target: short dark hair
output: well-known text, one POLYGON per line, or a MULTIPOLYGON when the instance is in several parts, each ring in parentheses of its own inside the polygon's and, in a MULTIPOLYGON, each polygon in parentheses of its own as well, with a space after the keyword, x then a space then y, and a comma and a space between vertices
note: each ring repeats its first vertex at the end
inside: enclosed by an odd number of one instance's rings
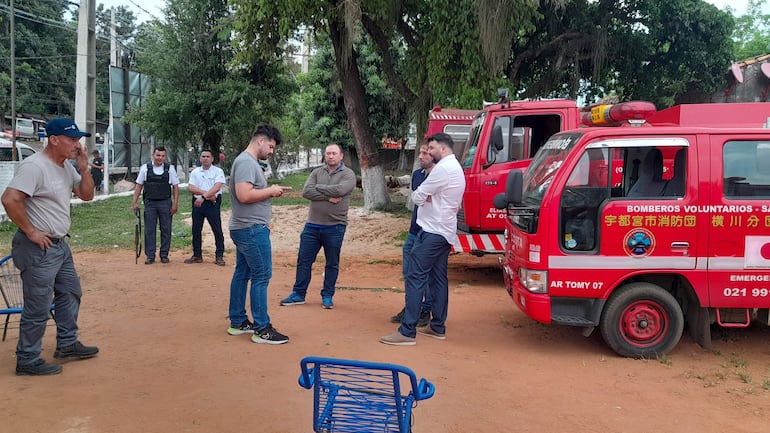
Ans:
POLYGON ((158 145, 154 147, 153 153, 155 153, 157 151, 167 152, 165 146, 162 145, 158 145))
POLYGON ((427 138, 426 143, 428 143, 431 141, 435 141, 441 144, 445 145, 450 149, 454 150, 454 143, 450 135, 446 133, 441 132, 432 135, 427 138))
POLYGON ((260 135, 273 140, 276 142, 276 145, 280 145, 282 141, 282 137, 280 131, 275 127, 271 125, 261 124, 256 127, 252 137, 260 136, 260 135))
POLYGON ((213 158, 213 152, 212 150, 208 148, 203 148, 205 149, 202 149, 200 153, 202 157, 202 155, 205 151, 206 152, 210 153, 212 156, 213 158))
POLYGON ((336 146, 340 152, 340 153, 344 153, 344 151, 342 147, 343 146, 338 143, 333 142, 326 144, 326 147, 332 146, 336 146))

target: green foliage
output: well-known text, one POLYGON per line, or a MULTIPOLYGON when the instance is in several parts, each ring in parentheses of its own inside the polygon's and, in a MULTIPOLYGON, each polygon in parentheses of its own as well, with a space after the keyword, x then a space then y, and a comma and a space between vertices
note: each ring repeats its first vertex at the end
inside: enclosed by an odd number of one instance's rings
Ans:
MULTIPOLYGON (((488 66, 484 56, 482 42, 479 37, 480 28, 488 24, 479 21, 477 0, 462 0, 447 3, 426 2, 428 9, 424 25, 424 43, 422 47, 409 47, 407 57, 409 62, 419 61, 424 54, 424 68, 427 73, 425 78, 433 96, 435 104, 465 108, 480 108, 483 100, 493 99, 499 78, 488 66)), ((522 9, 531 8, 532 2, 516 2, 522 9)), ((420 84, 420 75, 410 79, 413 84, 420 84)), ((510 42, 501 41, 498 37, 496 41, 506 46, 509 52, 510 42)), ((518 27, 516 22, 504 21, 506 26, 518 27)))
POLYGON ((770 14, 763 13, 764 0, 750 0, 747 11, 743 16, 736 17, 735 22, 736 24, 732 36, 735 43, 733 59, 738 61, 770 53, 770 14))
POLYGON ((147 98, 141 110, 134 110, 132 118, 157 138, 168 143, 175 148, 207 148, 235 154, 245 148, 255 125, 262 122, 273 123, 282 113, 284 100, 294 89, 292 83, 283 76, 283 66, 277 62, 262 64, 258 74, 243 65, 233 64, 233 51, 229 45, 233 29, 226 0, 168 0, 165 12, 165 22, 151 22, 139 32, 138 40, 143 48, 137 58, 137 68, 153 77, 156 91, 147 98))
MULTIPOLYGON (((68 114, 74 112, 74 84, 76 57, 76 24, 66 17, 68 9, 66 3, 40 0, 19 0, 14 3, 17 10, 15 21, 16 69, 16 108, 18 112, 47 113, 61 113, 68 114)), ((0 75, 4 83, 10 84, 10 52, 10 39, 5 29, 9 29, 9 16, 6 5, 0 16, 0 28, 4 29, 0 42, 0 75)), ((0 113, 10 115, 10 86, 4 84, 0 89, 0 113)))
POLYGON ((636 2, 595 2, 587 0, 575 0, 561 5, 545 2, 538 8, 539 16, 532 31, 524 31, 516 38, 512 60, 506 69, 506 74, 524 96, 552 96, 576 98, 581 95, 590 99, 615 93, 623 99, 643 99, 653 101, 660 108, 680 102, 693 102, 707 100, 722 78, 730 59, 730 36, 732 21, 729 15, 700 0, 651 0, 636 2))

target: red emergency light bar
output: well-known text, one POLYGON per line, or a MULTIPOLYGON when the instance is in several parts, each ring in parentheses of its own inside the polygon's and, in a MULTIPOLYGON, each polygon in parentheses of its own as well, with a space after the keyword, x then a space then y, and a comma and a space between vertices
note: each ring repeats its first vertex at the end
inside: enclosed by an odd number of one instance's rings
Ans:
POLYGON ((631 101, 612 105, 599 105, 591 108, 590 111, 583 113, 581 117, 581 123, 586 126, 612 126, 628 122, 638 121, 641 123, 656 113, 656 108, 654 104, 644 101, 631 101))

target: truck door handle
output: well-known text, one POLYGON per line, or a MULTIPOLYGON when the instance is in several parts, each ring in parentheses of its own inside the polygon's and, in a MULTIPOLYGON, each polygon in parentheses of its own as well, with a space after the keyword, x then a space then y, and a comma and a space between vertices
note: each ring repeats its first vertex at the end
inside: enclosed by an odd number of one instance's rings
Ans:
POLYGON ((672 242, 671 244, 671 248, 674 249, 689 249, 689 242, 672 242))

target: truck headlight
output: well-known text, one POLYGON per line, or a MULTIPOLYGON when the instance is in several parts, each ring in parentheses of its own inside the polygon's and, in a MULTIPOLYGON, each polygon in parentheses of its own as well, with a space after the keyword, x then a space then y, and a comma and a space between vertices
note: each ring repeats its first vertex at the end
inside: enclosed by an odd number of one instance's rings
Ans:
POLYGON ((530 270, 522 267, 519 271, 519 276, 521 284, 529 291, 533 293, 546 294, 548 290, 547 271, 530 270))

